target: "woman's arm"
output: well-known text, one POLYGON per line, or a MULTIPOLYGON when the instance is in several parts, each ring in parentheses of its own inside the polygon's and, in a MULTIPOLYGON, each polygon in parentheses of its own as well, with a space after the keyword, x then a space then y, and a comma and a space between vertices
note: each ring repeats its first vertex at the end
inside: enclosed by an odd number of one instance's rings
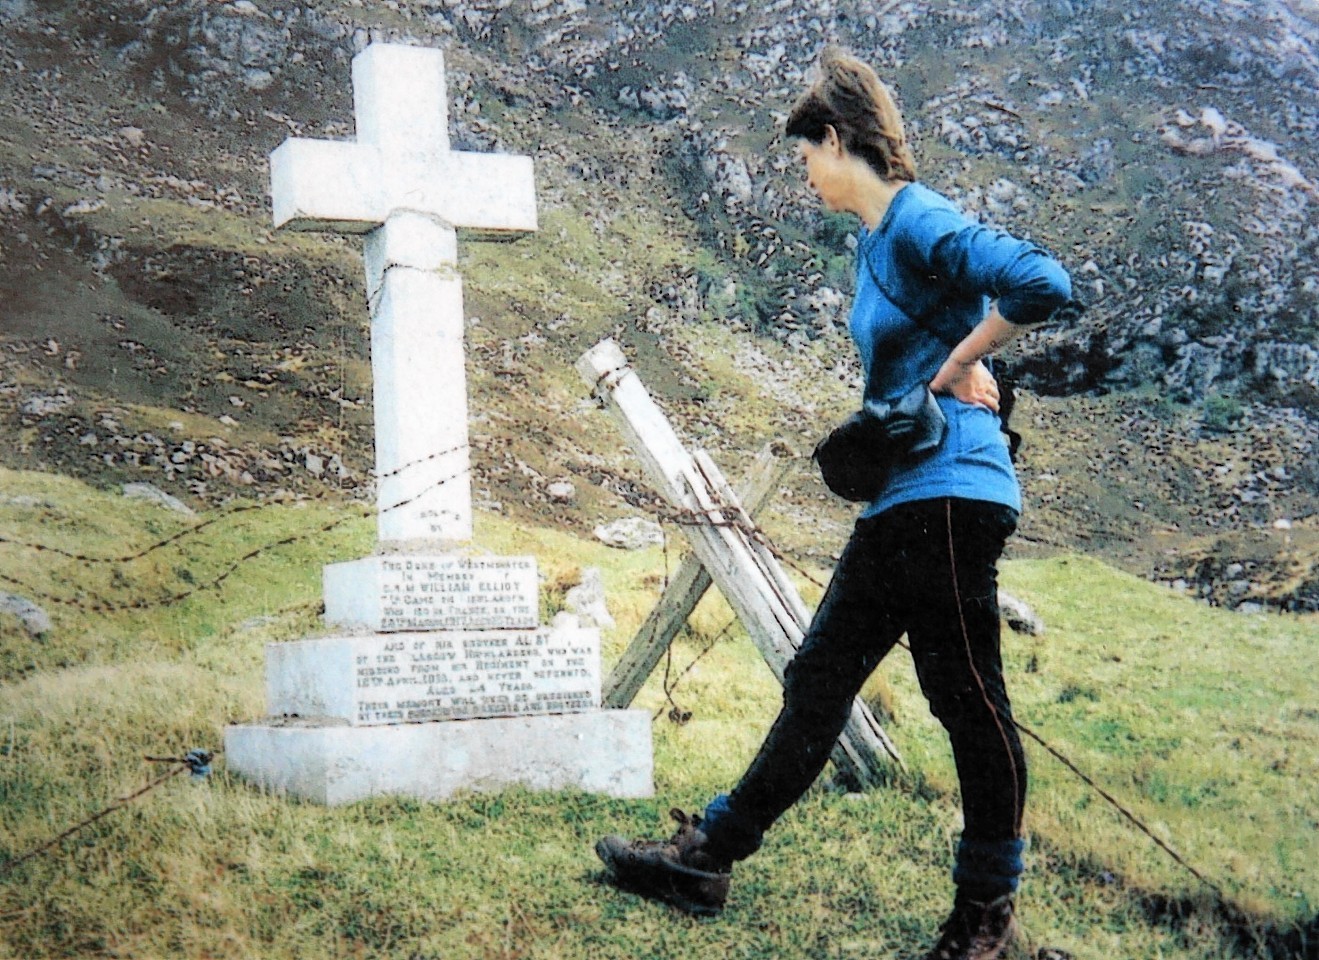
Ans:
POLYGON ((948 393, 965 403, 982 405, 997 413, 999 409, 999 393, 996 382, 981 359, 1000 350, 1015 339, 1021 331, 1021 327, 1008 322, 994 304, 986 316, 952 351, 929 385, 934 393, 948 393))
POLYGON ((930 384, 933 391, 951 394, 963 402, 983 405, 998 412, 998 386, 981 359, 1014 341, 1024 327, 1064 316, 1071 301, 1071 280, 1060 264, 1038 247, 998 230, 969 222, 946 201, 935 204, 913 220, 903 239, 902 251, 916 270, 925 270, 933 282, 989 297, 993 302, 985 318, 957 344, 930 384))

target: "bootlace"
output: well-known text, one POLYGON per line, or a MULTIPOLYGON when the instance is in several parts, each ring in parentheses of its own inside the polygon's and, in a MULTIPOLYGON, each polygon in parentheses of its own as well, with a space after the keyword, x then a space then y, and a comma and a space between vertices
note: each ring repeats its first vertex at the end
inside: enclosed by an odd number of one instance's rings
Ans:
POLYGON ((669 811, 670 816, 680 825, 670 842, 675 842, 696 830, 701 822, 701 816, 694 814, 688 814, 679 808, 674 807, 669 811))
POLYGON ((727 873, 731 868, 731 862, 718 859, 706 846, 706 838, 697 836, 703 819, 700 815, 687 813, 681 809, 673 808, 669 814, 679 825, 677 830, 667 843, 680 863, 688 867, 713 873, 727 873))

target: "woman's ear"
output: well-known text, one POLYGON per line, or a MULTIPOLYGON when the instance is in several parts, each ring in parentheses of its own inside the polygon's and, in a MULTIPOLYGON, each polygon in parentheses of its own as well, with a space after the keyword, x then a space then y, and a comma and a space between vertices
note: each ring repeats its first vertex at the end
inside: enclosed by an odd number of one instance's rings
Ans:
POLYGON ((826 124, 824 127, 824 137, 821 145, 826 147, 832 152, 840 155, 842 150, 841 140, 834 125, 826 124))

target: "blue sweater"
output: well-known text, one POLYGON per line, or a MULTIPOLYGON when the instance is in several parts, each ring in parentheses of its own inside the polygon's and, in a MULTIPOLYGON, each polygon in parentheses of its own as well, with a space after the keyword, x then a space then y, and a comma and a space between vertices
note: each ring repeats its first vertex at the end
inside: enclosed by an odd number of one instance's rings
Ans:
MULTIPOLYGON (((871 232, 862 227, 859 237, 856 291, 849 326, 865 373, 865 398, 894 400, 918 383, 931 381, 954 347, 984 318, 992 299, 1010 324, 1038 324, 1071 299, 1070 277, 1058 263, 1034 245, 968 220, 948 199, 916 182, 899 190, 878 226, 871 232)), ((937 398, 949 427, 938 451, 914 463, 898 463, 880 496, 863 510, 862 517, 873 516, 899 503, 941 497, 958 497, 999 503, 1021 511, 1020 491, 997 415, 985 407, 963 403, 945 394, 937 398)))

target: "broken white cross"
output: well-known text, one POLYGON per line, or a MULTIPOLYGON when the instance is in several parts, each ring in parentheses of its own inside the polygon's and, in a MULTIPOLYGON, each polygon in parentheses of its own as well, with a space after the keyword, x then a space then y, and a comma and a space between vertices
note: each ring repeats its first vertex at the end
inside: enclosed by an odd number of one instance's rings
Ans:
POLYGON ((537 225, 533 164, 530 157, 450 151, 444 58, 441 50, 374 43, 352 60, 357 140, 344 142, 290 138, 270 156, 275 227, 366 234, 365 255, 371 327, 379 540, 384 544, 471 540, 472 527, 461 279, 457 272, 457 227, 493 232, 535 231, 537 225))

